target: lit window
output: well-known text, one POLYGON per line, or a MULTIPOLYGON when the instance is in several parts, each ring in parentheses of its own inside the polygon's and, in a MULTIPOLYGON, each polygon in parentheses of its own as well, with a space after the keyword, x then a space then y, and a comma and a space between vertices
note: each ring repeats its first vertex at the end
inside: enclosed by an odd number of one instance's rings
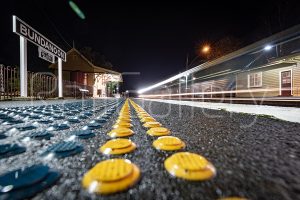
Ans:
POLYGON ((261 87, 262 85, 262 72, 258 72, 260 73, 252 73, 248 75, 248 87, 261 87))

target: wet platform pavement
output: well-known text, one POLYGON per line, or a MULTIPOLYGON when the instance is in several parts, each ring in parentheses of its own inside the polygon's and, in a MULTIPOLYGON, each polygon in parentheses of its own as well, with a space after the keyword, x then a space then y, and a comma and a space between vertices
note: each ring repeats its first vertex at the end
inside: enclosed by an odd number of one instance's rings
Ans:
MULTIPOLYGON (((49 180, 50 186, 40 189, 38 193, 33 195, 32 199, 216 199, 229 196, 237 196, 252 199, 295 199, 299 198, 300 172, 299 149, 300 141, 300 124, 265 118, 259 118, 254 121, 253 115, 233 114, 223 111, 205 110, 198 108, 192 109, 186 106, 179 107, 175 105, 138 100, 134 100, 165 127, 171 130, 171 135, 180 138, 187 146, 182 151, 187 151, 203 155, 215 166, 217 173, 215 177, 206 181, 187 181, 170 175, 164 168, 164 161, 175 152, 159 151, 152 147, 152 143, 157 137, 150 136, 139 120, 132 105, 130 111, 134 134, 128 138, 136 144, 136 150, 124 155, 103 155, 98 149, 111 138, 106 134, 112 130, 124 100, 109 100, 90 100, 55 103, 45 105, 13 106, 0 109, 0 119, 1 123, 0 134, 0 145, 5 145, 0 152, 0 175, 16 169, 37 165, 42 169, 44 180, 49 180), (141 172, 140 180, 128 190, 115 194, 102 196, 89 192, 81 186, 81 182, 85 173, 99 162, 111 158, 120 158, 127 159, 138 166, 141 172), (224 116, 218 118, 208 117, 213 116, 224 116)), ((8 193, 10 188, 5 188, 8 193)))

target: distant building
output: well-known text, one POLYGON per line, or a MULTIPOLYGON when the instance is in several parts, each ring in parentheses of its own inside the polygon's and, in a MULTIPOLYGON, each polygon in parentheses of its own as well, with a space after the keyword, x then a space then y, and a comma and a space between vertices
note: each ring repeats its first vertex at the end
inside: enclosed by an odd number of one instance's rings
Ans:
POLYGON ((140 97, 157 98, 176 98, 180 97, 193 98, 215 98, 226 97, 255 98, 274 97, 286 99, 286 97, 300 97, 300 25, 298 25, 247 46, 243 48, 214 60, 209 61, 179 74, 143 89, 139 90, 140 97))
POLYGON ((245 92, 239 92, 235 95, 238 97, 251 97, 251 95, 255 97, 272 97, 279 96, 283 97, 296 96, 300 97, 300 57, 299 52, 295 54, 286 56, 275 59, 266 64, 256 66, 244 72, 238 73, 236 76, 236 90, 238 91, 251 90, 251 93, 245 92))
MULTIPOLYGON (((121 73, 101 67, 95 65, 85 57, 84 57, 77 49, 73 48, 67 52, 67 62, 63 62, 63 68, 62 66, 63 74, 63 80, 75 82, 78 84, 78 88, 83 87, 82 89, 88 89, 90 93, 90 96, 97 97, 108 97, 115 96, 119 95, 119 83, 122 82, 122 77, 121 73)), ((57 69, 58 67, 56 62, 48 67, 53 70, 55 75, 57 75, 57 69)))

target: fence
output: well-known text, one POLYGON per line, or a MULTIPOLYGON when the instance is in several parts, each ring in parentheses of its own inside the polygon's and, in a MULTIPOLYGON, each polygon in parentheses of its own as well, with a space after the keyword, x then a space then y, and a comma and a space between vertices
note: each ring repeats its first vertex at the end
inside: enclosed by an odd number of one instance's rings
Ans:
MULTIPOLYGON (((58 96, 57 77, 53 74, 49 72, 38 72, 36 73, 28 71, 27 78, 28 96, 38 99, 54 98, 58 96)), ((9 66, 5 66, 0 63, 0 100, 7 100, 15 98, 20 96, 20 73, 18 68, 9 66)), ((66 80, 63 80, 63 97, 69 97, 80 98, 82 95, 79 89, 85 89, 89 90, 89 94, 93 93, 93 87, 66 80)))

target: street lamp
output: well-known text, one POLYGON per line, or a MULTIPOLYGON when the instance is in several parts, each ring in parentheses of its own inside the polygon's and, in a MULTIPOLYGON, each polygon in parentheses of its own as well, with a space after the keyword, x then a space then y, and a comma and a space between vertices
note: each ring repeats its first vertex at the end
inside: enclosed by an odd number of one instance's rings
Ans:
POLYGON ((207 54, 210 50, 210 46, 208 45, 204 45, 202 49, 202 53, 207 54))
POLYGON ((272 46, 270 45, 266 45, 264 48, 265 51, 268 51, 272 49, 272 46))
POLYGON ((194 63, 198 58, 204 54, 207 56, 205 57, 207 58, 203 59, 199 60, 202 62, 202 61, 206 61, 208 60, 208 56, 207 55, 210 53, 211 47, 207 44, 203 46, 201 50, 201 54, 200 51, 197 56, 189 63, 189 56, 187 53, 186 66, 186 70, 188 70, 194 63))

